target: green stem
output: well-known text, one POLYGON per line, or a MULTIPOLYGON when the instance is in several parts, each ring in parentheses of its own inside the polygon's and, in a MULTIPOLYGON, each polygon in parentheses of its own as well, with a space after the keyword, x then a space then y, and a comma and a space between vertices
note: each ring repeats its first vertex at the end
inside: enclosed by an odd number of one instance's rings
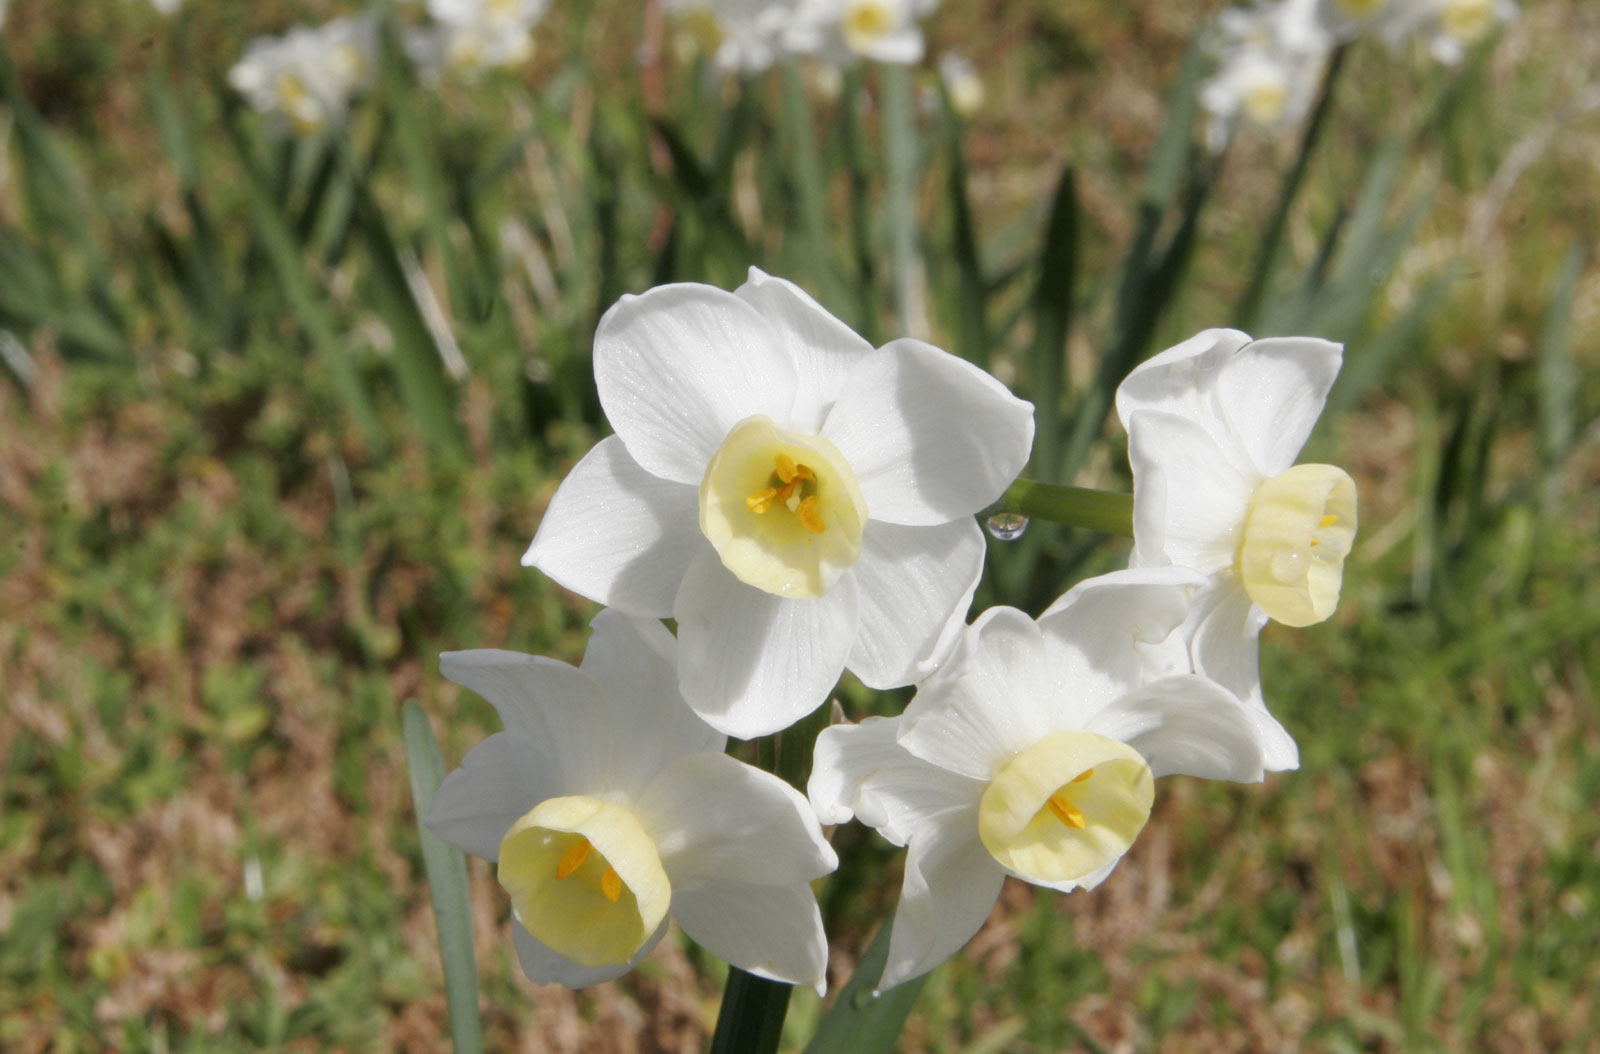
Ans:
POLYGON ((999 502, 985 512, 990 515, 1007 512, 1129 538, 1133 537, 1133 495, 1050 484, 1028 479, 1017 479, 1006 491, 999 502))
POLYGON ((757 977, 736 967, 730 967, 721 1010, 710 1048, 711 1054, 775 1054, 781 1036, 783 1023, 793 986, 757 977))

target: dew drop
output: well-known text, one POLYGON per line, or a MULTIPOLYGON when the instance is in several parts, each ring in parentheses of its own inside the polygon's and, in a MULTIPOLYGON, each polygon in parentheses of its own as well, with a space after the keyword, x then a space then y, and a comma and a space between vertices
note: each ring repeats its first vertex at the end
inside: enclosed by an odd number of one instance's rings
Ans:
POLYGON ((1019 539, 1028 527, 1029 521, 1027 517, 1016 513, 997 513, 987 518, 986 525, 989 532, 996 539, 1002 541, 1013 541, 1019 539))

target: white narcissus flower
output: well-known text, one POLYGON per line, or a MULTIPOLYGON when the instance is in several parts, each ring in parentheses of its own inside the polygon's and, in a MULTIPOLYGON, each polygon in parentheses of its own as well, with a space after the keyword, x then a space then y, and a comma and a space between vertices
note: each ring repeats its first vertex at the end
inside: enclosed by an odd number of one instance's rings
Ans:
POLYGON ((824 824, 842 823, 854 816, 895 844, 909 846, 881 991, 931 970, 969 941, 990 914, 1006 874, 1061 892, 1098 886, 1126 853, 1150 816, 1156 778, 1172 773, 1249 782, 1263 777, 1261 747, 1246 706, 1225 688, 1191 672, 1181 630, 1198 576, 1182 568, 1127 570, 1082 582, 1035 621, 1011 607, 991 608, 969 628, 947 665, 923 683, 903 715, 826 729, 817 740, 808 795, 824 824))
POLYGON ((794 285, 755 270, 735 293, 696 284, 669 285, 620 300, 601 320, 593 347, 599 400, 616 434, 598 443, 560 485, 523 560, 570 590, 641 616, 676 618, 680 651, 678 685, 694 710, 724 733, 745 738, 776 732, 821 705, 846 666, 873 689, 908 685, 935 670, 961 627, 982 569, 986 542, 973 514, 997 499, 1025 464, 1033 441, 1032 408, 983 371, 925 342, 902 338, 875 349, 794 285))
POLYGON ((1420 38, 1426 41, 1430 52, 1436 60, 1449 65, 1459 64, 1472 46, 1484 39, 1497 27, 1513 22, 1519 14, 1519 6, 1512 0, 1400 0, 1400 14, 1385 27, 1384 38, 1393 47, 1399 47, 1409 39, 1420 38))
POLYGON ((1275 134, 1291 128, 1302 119, 1311 104, 1331 43, 1305 0, 1288 0, 1280 4, 1225 10, 1218 19, 1217 71, 1201 85, 1198 101, 1208 116, 1207 145, 1214 151, 1221 150, 1241 119, 1275 134))
POLYGON ((924 40, 918 21, 936 9, 938 0, 804 0, 786 43, 791 50, 817 54, 822 61, 834 65, 845 65, 862 58, 888 63, 911 64, 921 61, 924 51, 924 40))
POLYGON ((719 68, 734 72, 753 73, 769 68, 784 49, 784 40, 793 31, 799 6, 804 0, 666 0, 666 10, 680 18, 690 34, 702 48, 713 53, 719 68))
POLYGON ((1337 607, 1343 569, 1357 526, 1357 489, 1347 473, 1331 465, 1293 464, 1319 416, 1341 364, 1342 346, 1325 340, 1296 337, 1255 340, 1235 330, 1208 330, 1138 366, 1122 383, 1115 398, 1118 414, 1127 431, 1134 484, 1134 567, 1175 564, 1207 575, 1208 584, 1197 593, 1189 628, 1194 669, 1226 686, 1252 707, 1271 771, 1296 768, 1299 754, 1291 737, 1269 714, 1262 694, 1257 654, 1259 633, 1269 618, 1297 627, 1325 620, 1337 607))
POLYGON ((376 71, 377 29, 370 17, 340 18, 317 28, 295 27, 281 37, 258 38, 250 42, 228 76, 229 83, 258 111, 271 115, 299 135, 312 135, 343 119, 351 97, 370 83, 376 71))
POLYGON ((439 25, 432 30, 432 39, 416 34, 409 49, 427 74, 436 76, 439 68, 482 69, 514 65, 525 61, 533 54, 532 30, 545 14, 548 0, 428 0, 427 9, 439 25))
POLYGON ((513 652, 487 650, 447 653, 440 658, 444 675, 492 702, 506 727, 474 748, 442 784, 430 808, 426 826, 448 842, 497 864, 497 878, 512 900, 517 955, 531 981, 581 987, 618 977, 642 960, 665 933, 670 915, 694 941, 738 967, 774 980, 825 988, 826 942, 810 882, 838 865, 805 798, 778 778, 724 754, 725 738, 700 721, 673 690, 676 642, 660 623, 603 610, 596 618, 582 667, 513 652))

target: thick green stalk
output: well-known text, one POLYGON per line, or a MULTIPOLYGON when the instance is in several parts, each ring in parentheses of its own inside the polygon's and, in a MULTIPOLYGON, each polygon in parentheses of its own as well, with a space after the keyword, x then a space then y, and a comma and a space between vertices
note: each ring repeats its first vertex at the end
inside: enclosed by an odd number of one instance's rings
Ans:
POLYGON ((1032 519, 1040 519, 1132 538, 1133 495, 1044 483, 1027 479, 1018 479, 1010 486, 997 504, 986 511, 989 515, 1013 513, 1032 519))

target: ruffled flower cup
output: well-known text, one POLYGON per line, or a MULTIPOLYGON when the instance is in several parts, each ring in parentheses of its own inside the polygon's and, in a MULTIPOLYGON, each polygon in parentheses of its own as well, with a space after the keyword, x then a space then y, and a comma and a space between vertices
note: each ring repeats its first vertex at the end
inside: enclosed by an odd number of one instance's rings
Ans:
POLYGON ((558 489, 523 560, 575 592, 635 615, 678 620, 678 686, 694 710, 721 732, 746 739, 783 729, 822 704, 845 667, 878 690, 907 685, 934 671, 960 630, 982 569, 985 541, 973 515, 999 497, 1028 459, 1033 433, 1032 407, 973 365, 918 340, 901 339, 875 349, 794 285, 752 269, 750 280, 733 293, 700 284, 669 285, 624 298, 601 319, 594 345, 596 381, 605 412, 615 431, 579 462, 558 489))
POLYGON ((1223 687, 1192 673, 1181 632, 1198 576, 1178 567, 1121 571, 1080 583, 1036 621, 1009 607, 991 608, 969 628, 948 664, 921 686, 903 716, 826 729, 818 739, 809 796, 824 824, 846 823, 853 815, 895 844, 909 847, 881 991, 931 970, 969 941, 990 914, 1006 874, 1062 892, 1099 885, 1131 846, 1151 813, 1155 779, 1172 773, 1249 782, 1263 778, 1262 751, 1248 707, 1223 687))
POLYGON ((660 623, 606 610, 596 617, 582 667, 513 652, 488 650, 447 653, 440 658, 444 675, 493 703, 506 728, 475 747, 441 785, 428 815, 427 826, 446 841, 497 864, 497 878, 512 900, 517 955, 530 980, 583 988, 631 971, 662 938, 672 917, 697 944, 757 976, 824 989, 827 946, 811 883, 838 865, 805 798, 778 778, 725 755, 725 737, 697 718, 674 690, 676 642, 660 623))

